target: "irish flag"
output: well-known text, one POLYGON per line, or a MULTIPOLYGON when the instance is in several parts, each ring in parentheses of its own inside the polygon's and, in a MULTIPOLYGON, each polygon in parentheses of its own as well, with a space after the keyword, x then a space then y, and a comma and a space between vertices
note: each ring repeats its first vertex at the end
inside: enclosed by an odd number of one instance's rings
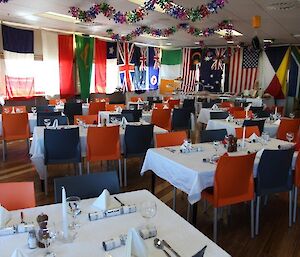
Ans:
POLYGON ((3 25, 2 26, 3 45, 4 53, 5 73, 6 93, 8 98, 17 97, 29 97, 34 95, 34 36, 33 31, 14 28, 3 25))
POLYGON ((182 54, 182 50, 178 50, 163 50, 162 53, 160 76, 161 79, 172 80, 176 79, 176 78, 180 77, 181 73, 182 54))

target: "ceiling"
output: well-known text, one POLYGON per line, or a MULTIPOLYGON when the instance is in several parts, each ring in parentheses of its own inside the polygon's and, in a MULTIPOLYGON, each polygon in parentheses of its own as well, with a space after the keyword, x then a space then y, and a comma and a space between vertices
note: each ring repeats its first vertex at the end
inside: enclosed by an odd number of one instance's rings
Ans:
MULTIPOLYGON (((300 8, 300 0, 228 0, 227 5, 216 14, 214 14, 200 22, 191 23, 193 26, 201 29, 215 26, 224 19, 232 21, 235 29, 243 34, 243 36, 234 38, 235 43, 242 42, 249 43, 253 37, 257 34, 260 39, 274 39, 276 44, 300 44, 300 37, 294 37, 295 33, 300 35, 300 18, 299 14, 300 8), (276 10, 269 8, 270 5, 279 3, 284 4, 294 4, 294 8, 287 10, 276 10), (262 24, 260 28, 255 30, 251 25, 252 16, 261 15, 262 24)), ((171 17, 166 14, 155 11, 150 11, 148 16, 142 21, 132 25, 125 25, 117 24, 100 14, 96 19, 97 26, 88 26, 88 24, 77 24, 71 21, 67 22, 38 16, 41 14, 49 11, 67 15, 70 6, 76 6, 86 10, 96 2, 91 0, 38 0, 11 0, 5 4, 0 4, 0 20, 5 21, 14 22, 32 25, 37 28, 44 28, 89 34, 101 36, 107 36, 106 29, 112 29, 119 34, 127 34, 138 26, 145 25, 157 28, 164 28, 178 24, 181 22, 171 17)), ((194 37, 184 31, 180 31, 166 39, 158 39, 150 37, 140 36, 133 41, 147 44, 163 46, 172 44, 171 47, 190 46, 195 46, 196 41, 203 40, 205 44, 210 46, 225 45, 226 41, 218 35, 214 35, 210 37, 194 37)), ((135 9, 139 6, 127 0, 109 0, 107 2, 114 6, 116 10, 123 11, 135 9)), ((175 3, 186 7, 194 7, 202 4, 208 1, 198 0, 174 0, 175 3)))

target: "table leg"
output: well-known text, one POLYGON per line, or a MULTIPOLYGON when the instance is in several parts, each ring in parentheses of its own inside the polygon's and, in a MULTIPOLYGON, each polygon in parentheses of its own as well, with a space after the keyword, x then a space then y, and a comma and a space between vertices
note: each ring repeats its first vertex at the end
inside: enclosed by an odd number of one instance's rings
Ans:
POLYGON ((156 195, 155 194, 155 189, 156 175, 153 171, 152 173, 152 177, 151 186, 151 190, 152 194, 156 195))
POLYGON ((192 205, 192 223, 195 227, 196 226, 197 220, 197 208, 198 204, 196 203, 192 205))

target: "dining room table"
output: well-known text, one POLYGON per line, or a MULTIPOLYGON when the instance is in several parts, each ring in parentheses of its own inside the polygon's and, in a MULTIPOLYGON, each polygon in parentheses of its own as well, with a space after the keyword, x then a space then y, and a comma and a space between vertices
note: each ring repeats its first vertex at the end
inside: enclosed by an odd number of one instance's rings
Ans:
MULTIPOLYGON (((44 165, 44 133, 45 127, 35 127, 33 132, 33 136, 31 145, 30 150, 30 158, 38 173, 41 180, 45 180, 46 170, 46 165, 44 165)), ((98 126, 96 125, 71 125, 67 126, 58 126, 58 129, 63 129, 74 128, 79 127, 79 134, 81 147, 81 151, 82 157, 86 156, 87 135, 88 127, 91 126, 98 126)), ((125 148, 124 141, 125 129, 120 125, 120 138, 121 152, 123 153, 125 148)), ((154 131, 153 129, 154 134, 168 133, 166 132, 168 131, 164 129, 154 125, 154 131)), ((146 122, 129 122, 128 125, 135 125, 137 126, 150 124, 146 122)), ((108 124, 108 126, 113 126, 117 124, 108 124)))
MULTIPOLYGON (((7 226, 15 225, 20 223, 20 213, 23 212, 24 220, 27 223, 32 223, 37 229, 37 225, 36 217, 42 213, 48 215, 48 222, 49 226, 56 238, 50 244, 50 249, 58 257, 81 257, 85 256, 94 257, 122 257, 126 256, 126 245, 122 245, 112 250, 105 251, 102 245, 102 242, 125 235, 133 228, 138 230, 147 224, 146 219, 141 215, 140 208, 141 204, 147 202, 154 202, 157 208, 156 215, 149 221, 156 230, 156 235, 147 239, 143 240, 148 256, 162 257, 166 256, 163 250, 154 247, 154 238, 158 238, 165 241, 177 252, 180 257, 190 257, 194 255, 206 246, 205 257, 226 257, 230 255, 161 201, 147 190, 140 190, 138 191, 128 192, 115 195, 120 201, 126 205, 135 205, 138 211, 131 213, 90 221, 88 217, 88 213, 99 211, 92 205, 96 198, 81 200, 79 206, 81 212, 76 218, 78 225, 75 232, 70 230, 69 233, 75 235, 72 240, 65 242, 59 237, 62 230, 62 204, 53 204, 35 207, 26 209, 11 211, 11 219, 7 226)), ((0 236, 0 253, 1 257, 11 257, 14 251, 18 249, 18 251, 31 257, 43 256, 46 253, 44 248, 29 249, 27 243, 28 233, 16 233, 11 235, 0 236)), ((169 249, 165 248, 171 256, 176 256, 169 249)))

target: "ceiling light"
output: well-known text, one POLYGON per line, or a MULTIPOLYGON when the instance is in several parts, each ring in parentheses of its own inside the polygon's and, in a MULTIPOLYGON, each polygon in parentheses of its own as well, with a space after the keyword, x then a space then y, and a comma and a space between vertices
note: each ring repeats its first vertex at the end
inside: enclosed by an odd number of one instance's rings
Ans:
POLYGON ((171 46, 173 44, 171 42, 167 42, 166 44, 167 46, 171 46))
POLYGON ((81 22, 74 17, 67 15, 54 12, 44 12, 46 13, 35 14, 38 16, 45 18, 47 18, 61 21, 73 23, 77 23, 81 22))
POLYGON ((300 37, 300 34, 294 34, 293 37, 298 38, 300 37))
POLYGON ((166 40, 169 38, 167 37, 161 36, 157 36, 149 34, 142 34, 141 37, 152 39, 155 39, 166 40))
POLYGON ((200 43, 201 42, 197 41, 193 43, 196 45, 200 45, 200 43))
POLYGON ((230 41, 232 40, 228 41, 227 40, 227 44, 234 44, 234 41, 230 41))
MULTIPOLYGON (((229 30, 225 29, 221 29, 223 30, 216 31, 217 34, 224 37, 224 36, 228 34, 229 30)), ((242 36, 244 35, 236 30, 230 30, 232 36, 242 36)))
POLYGON ((266 43, 270 43, 270 44, 274 43, 274 39, 264 39, 263 42, 266 43))

